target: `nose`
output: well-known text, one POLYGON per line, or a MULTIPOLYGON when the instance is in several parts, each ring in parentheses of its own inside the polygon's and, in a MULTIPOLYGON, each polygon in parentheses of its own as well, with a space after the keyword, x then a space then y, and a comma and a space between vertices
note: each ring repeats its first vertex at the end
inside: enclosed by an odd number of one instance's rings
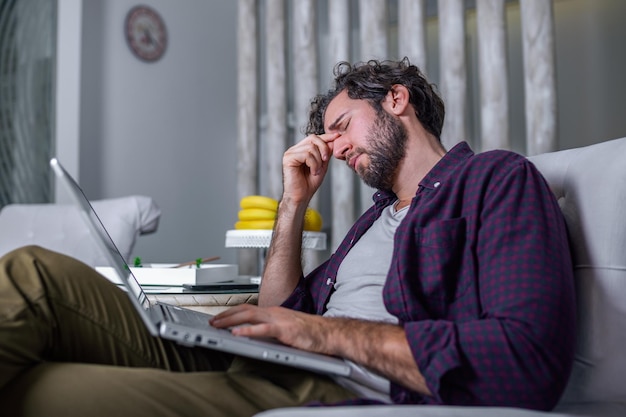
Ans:
POLYGON ((345 135, 341 135, 336 139, 334 140, 333 145, 333 156, 340 160, 346 160, 346 157, 351 148, 351 146, 345 135))

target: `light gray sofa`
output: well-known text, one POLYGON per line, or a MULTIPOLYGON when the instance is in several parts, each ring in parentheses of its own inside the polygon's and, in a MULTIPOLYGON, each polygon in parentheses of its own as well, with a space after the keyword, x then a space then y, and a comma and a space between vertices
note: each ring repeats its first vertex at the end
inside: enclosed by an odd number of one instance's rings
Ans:
MULTIPOLYGON (((72 256, 91 266, 105 266, 109 263, 89 234, 89 230, 74 206, 61 204, 9 204, 0 210, 0 256, 18 247, 35 244, 72 256)), ((128 260, 139 235, 155 232, 158 227, 161 211, 152 198, 145 196, 134 195, 125 197, 96 200, 91 203, 123 256, 128 260)))
POLYGON ((539 155, 529 158, 545 176, 558 199, 567 222, 574 262, 578 309, 578 339, 575 363, 568 387, 556 409, 550 413, 499 407, 405 406, 364 406, 313 408, 285 408, 260 413, 256 417, 380 417, 384 416, 405 417, 413 416, 428 417, 561 417, 569 416, 608 417, 626 417, 626 137, 580 148, 539 155))

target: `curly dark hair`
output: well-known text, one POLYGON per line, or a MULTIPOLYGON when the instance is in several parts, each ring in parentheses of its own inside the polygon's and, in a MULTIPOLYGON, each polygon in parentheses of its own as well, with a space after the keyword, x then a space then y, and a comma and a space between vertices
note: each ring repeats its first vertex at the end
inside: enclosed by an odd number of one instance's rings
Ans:
POLYGON ((324 94, 320 94, 312 99, 306 134, 324 134, 324 117, 328 104, 340 93, 345 90, 351 99, 366 99, 378 113, 383 110, 381 103, 394 84, 406 86, 410 94, 409 100, 415 111, 417 118, 428 132, 440 139, 445 113, 444 103, 436 91, 436 87, 427 80, 417 66, 411 64, 406 57, 399 61, 381 61, 373 60, 351 64, 347 62, 341 62, 336 65, 333 72, 335 79, 334 87, 324 94))

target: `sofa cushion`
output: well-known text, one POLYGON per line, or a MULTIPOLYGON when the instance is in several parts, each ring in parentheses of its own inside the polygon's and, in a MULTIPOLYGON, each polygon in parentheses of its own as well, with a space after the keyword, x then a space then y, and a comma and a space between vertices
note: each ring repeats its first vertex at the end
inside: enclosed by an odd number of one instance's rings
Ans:
POLYGON ((626 137, 585 147, 538 155, 529 158, 544 175, 558 199, 567 223, 575 271, 578 311, 578 339, 574 369, 561 404, 598 401, 624 401, 626 397, 626 314, 626 224, 623 213, 626 208, 626 137))
POLYGON ((567 224, 575 272, 578 312, 578 337, 575 362, 571 378, 561 401, 552 413, 501 407, 417 406, 364 406, 317 408, 287 408, 272 410, 257 414, 258 417, 288 417, 338 416, 370 417, 395 416, 452 417, 506 416, 527 417, 571 417, 575 416, 616 417, 626 416, 626 312, 626 225, 622 211, 626 209, 626 164, 623 160, 626 153, 626 137, 580 148, 538 155, 529 158, 542 172, 559 201, 567 224))
MULTIPOLYGON (((104 266, 108 263, 91 236, 88 229, 75 206, 58 204, 12 204, 4 207, 0 212, 0 256, 23 245, 35 244, 72 256, 92 266, 104 266)), ((161 211, 151 197, 142 196, 129 196, 117 198, 92 201, 92 205, 123 256, 128 259, 139 235, 153 232, 157 229, 161 211)))

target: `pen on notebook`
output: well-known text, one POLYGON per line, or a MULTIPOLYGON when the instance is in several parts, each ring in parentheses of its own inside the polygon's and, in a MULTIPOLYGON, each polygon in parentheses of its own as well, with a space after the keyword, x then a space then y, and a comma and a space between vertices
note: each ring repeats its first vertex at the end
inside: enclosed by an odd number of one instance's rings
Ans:
POLYGON ((213 256, 215 257, 211 257, 199 259, 192 261, 181 263, 177 265, 173 266, 173 268, 178 268, 186 266, 199 265, 204 263, 211 262, 217 260, 221 259, 220 258, 219 256, 213 256))

